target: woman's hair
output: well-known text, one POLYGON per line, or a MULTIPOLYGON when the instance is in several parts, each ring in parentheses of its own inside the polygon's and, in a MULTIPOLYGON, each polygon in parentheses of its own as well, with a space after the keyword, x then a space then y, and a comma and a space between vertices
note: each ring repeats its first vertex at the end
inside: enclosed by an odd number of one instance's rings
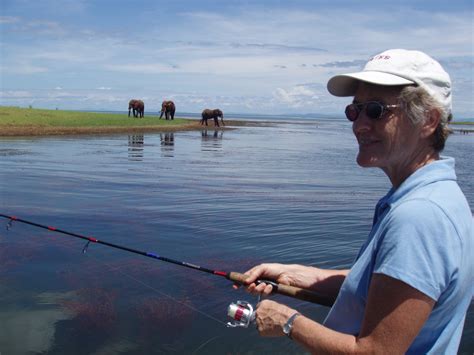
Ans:
POLYGON ((408 118, 416 125, 421 123, 427 119, 426 113, 436 109, 440 114, 440 121, 433 136, 432 145, 434 149, 438 152, 442 151, 444 149, 445 143, 449 135, 453 131, 448 127, 448 123, 452 120, 452 116, 451 112, 446 112, 442 105, 437 102, 432 96, 428 94, 426 90, 420 87, 412 86, 406 86, 400 92, 399 99, 403 107, 408 118))

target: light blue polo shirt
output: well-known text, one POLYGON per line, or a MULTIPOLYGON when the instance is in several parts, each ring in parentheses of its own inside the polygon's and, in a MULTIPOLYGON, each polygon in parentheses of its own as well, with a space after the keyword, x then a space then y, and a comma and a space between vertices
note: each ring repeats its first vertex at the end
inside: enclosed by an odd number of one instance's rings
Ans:
POLYGON ((473 295, 474 275, 473 216, 465 197, 457 184, 453 158, 443 158, 419 169, 405 180, 399 188, 390 190, 388 194, 378 202, 374 217, 374 224, 367 240, 363 246, 342 286, 339 294, 324 323, 329 328, 348 334, 358 335, 362 324, 369 287, 373 273, 380 273, 405 282, 436 301, 430 316, 410 347, 408 353, 427 354, 455 354, 458 350, 466 313, 473 295))

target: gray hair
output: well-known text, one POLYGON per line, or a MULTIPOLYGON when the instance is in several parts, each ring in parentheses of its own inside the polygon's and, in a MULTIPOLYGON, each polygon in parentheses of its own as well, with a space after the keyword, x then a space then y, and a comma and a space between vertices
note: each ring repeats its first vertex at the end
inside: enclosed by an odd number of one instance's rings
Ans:
POLYGON ((442 105, 437 102, 432 96, 428 94, 426 90, 420 87, 414 86, 406 86, 400 91, 399 99, 408 118, 416 125, 420 124, 426 120, 426 113, 436 109, 440 114, 440 121, 433 135, 432 145, 435 151, 439 152, 443 150, 447 139, 450 133, 452 132, 448 125, 452 118, 451 112, 446 112, 442 105))

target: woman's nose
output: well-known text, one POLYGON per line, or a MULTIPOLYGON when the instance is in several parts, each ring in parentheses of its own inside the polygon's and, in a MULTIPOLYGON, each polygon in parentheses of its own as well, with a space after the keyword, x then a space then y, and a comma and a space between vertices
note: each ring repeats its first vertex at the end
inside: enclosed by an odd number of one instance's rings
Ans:
POLYGON ((357 118, 353 123, 353 129, 354 133, 363 132, 370 130, 372 128, 373 120, 369 118, 366 114, 365 109, 360 112, 358 117, 357 118))

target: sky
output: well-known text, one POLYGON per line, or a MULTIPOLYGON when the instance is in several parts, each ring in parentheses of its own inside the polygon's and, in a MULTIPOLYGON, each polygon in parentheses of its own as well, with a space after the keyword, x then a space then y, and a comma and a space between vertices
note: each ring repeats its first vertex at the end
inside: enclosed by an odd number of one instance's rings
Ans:
POLYGON ((175 0, 171 1, 143 0, 2 0, 0 7, 0 105, 55 109, 121 111, 127 110, 130 98, 139 98, 145 101, 145 111, 158 111, 163 100, 170 99, 176 103, 177 112, 199 113, 205 108, 221 108, 225 113, 270 114, 340 114, 351 98, 336 98, 327 93, 326 84, 331 76, 360 70, 371 56, 391 48, 417 49, 425 52, 439 61, 450 75, 453 83, 453 109, 455 118, 474 118, 474 0, 408 0, 374 1, 304 0, 288 1, 266 0, 244 1, 175 0))

